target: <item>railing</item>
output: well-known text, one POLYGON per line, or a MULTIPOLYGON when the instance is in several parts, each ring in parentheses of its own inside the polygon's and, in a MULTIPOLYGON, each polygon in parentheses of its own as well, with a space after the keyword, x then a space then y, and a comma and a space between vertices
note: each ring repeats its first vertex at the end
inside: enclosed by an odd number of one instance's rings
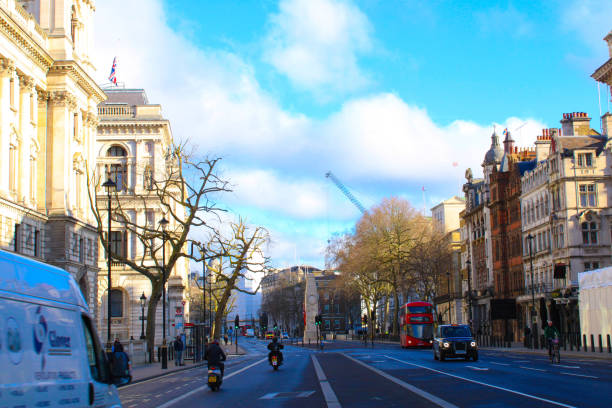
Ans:
MULTIPOLYGON (((582 334, 578 332, 570 332, 560 334, 560 346, 565 351, 601 352, 602 354, 606 349, 608 353, 612 353, 612 349, 611 334, 600 334, 582 334)), ((512 348, 512 341, 502 336, 484 335, 477 335, 476 339, 480 347, 507 348, 512 348)), ((548 345, 546 341, 545 336, 542 334, 537 337, 530 335, 526 335, 523 344, 524 347, 534 349, 547 349, 548 345)))
POLYGON ((127 117, 135 117, 135 109, 130 106, 119 106, 105 105, 107 106, 98 107, 98 115, 101 116, 127 117))

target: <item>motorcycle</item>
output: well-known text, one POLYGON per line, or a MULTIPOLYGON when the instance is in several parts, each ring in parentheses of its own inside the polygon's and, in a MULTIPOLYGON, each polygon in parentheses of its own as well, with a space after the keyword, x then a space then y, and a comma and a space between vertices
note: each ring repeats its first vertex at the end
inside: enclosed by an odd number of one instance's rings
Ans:
POLYGON ((218 391, 222 383, 223 378, 222 373, 220 367, 213 366, 209 366, 208 369, 208 385, 212 391, 218 391))
POLYGON ((270 358, 270 364, 273 368, 274 370, 278 370, 278 368, 282 363, 282 354, 279 350, 278 352, 273 352, 270 358))

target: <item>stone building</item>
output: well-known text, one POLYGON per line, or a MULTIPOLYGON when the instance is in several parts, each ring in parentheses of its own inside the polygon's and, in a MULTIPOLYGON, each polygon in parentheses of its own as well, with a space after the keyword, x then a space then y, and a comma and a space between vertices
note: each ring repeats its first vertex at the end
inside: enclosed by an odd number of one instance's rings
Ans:
POLYGON ((490 220, 489 197, 490 175, 500 164, 504 153, 499 143, 499 136, 494 132, 491 137, 491 146, 485 155, 482 165, 484 178, 480 179, 474 179, 471 169, 466 170, 466 182, 463 186, 465 197, 466 208, 461 214, 462 223, 461 228, 461 243, 462 270, 464 275, 462 290, 465 295, 464 321, 469 322, 471 316, 471 325, 475 331, 486 334, 490 333, 490 303, 493 293, 492 253, 490 220))
POLYGON ((463 295, 461 290, 462 280, 460 268, 461 264, 461 251, 460 216, 461 212, 465 210, 465 201, 459 197, 455 196, 443 201, 431 209, 433 221, 437 227, 442 229, 453 253, 451 265, 449 263, 447 273, 441 277, 441 282, 440 286, 437 290, 437 295, 434 300, 440 320, 450 323, 463 323, 463 295))
MULTIPOLYGON (((160 104, 150 104, 144 89, 105 89, 107 100, 98 106, 99 124, 97 128, 96 161, 96 174, 106 180, 109 176, 117 185, 116 197, 123 211, 135 225, 157 228, 164 215, 153 186, 153 180, 161 181, 167 178, 167 166, 171 165, 172 157, 169 152, 174 142, 169 121, 163 117, 160 104)), ((113 285, 111 299, 112 336, 124 340, 141 338, 141 314, 140 297, 144 294, 149 300, 152 290, 150 280, 121 262, 112 262, 113 285)), ((171 272, 167 285, 167 338, 183 331, 183 322, 189 320, 189 306, 185 292, 189 277, 188 262, 182 257, 171 272)), ((125 225, 114 220, 111 229, 111 245, 114 252, 146 264, 154 265, 137 235, 125 230, 125 225)), ((98 301, 101 307, 98 322, 102 338, 106 338, 108 282, 105 251, 101 250, 98 260, 101 271, 98 280, 98 301)), ((97 192, 98 206, 103 217, 107 216, 108 194, 101 186, 97 192)), ((162 343, 162 300, 158 303, 155 342, 162 343)), ((178 217, 182 215, 183 208, 178 206, 174 210, 178 217)), ((175 222, 175 217, 165 216, 169 223, 175 222)), ((167 229, 174 228, 170 223, 167 229)), ((103 224, 107 225, 107 217, 103 224)))
POLYGON ((0 247, 58 266, 68 271, 76 278, 92 311, 96 313, 98 239, 87 196, 87 163, 95 163, 95 130, 97 122, 97 106, 106 97, 92 78, 95 70, 92 61, 94 0, 1 0, 0 5, 0 247))
POLYGON ((491 301, 490 319, 491 323, 491 334, 509 341, 518 340, 523 323, 521 314, 517 308, 516 299, 524 290, 522 247, 520 193, 521 195, 521 174, 532 166, 532 160, 535 156, 535 151, 531 149, 520 149, 515 146, 510 132, 506 130, 506 137, 504 141, 504 153, 499 168, 494 168, 490 178, 490 198, 489 202, 493 269, 493 297, 491 301))
POLYGON ((536 143, 542 146, 543 161, 522 176, 523 194, 521 198, 523 215, 523 258, 525 274, 526 291, 518 301, 529 305, 524 312, 533 329, 540 332, 547 320, 551 320, 566 333, 579 331, 579 321, 577 297, 578 285, 578 273, 611 265, 611 239, 609 191, 612 191, 612 180, 611 173, 612 157, 608 135, 603 136, 590 127, 590 119, 585 112, 565 113, 561 121, 562 129, 547 129, 536 143), (528 319, 533 297, 537 314, 534 319, 528 319), (533 262, 533 274, 530 268, 533 262), (529 252, 530 244, 532 258, 529 252))

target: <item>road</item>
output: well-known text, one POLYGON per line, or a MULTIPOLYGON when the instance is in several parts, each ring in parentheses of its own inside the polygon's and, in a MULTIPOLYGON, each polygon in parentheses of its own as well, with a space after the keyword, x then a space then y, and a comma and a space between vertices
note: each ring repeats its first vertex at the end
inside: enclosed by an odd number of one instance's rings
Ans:
POLYGON ((561 365, 551 365, 545 356, 481 350, 479 362, 456 360, 442 362, 433 360, 431 350, 404 350, 394 345, 376 345, 374 349, 362 347, 360 343, 342 342, 327 344, 323 352, 292 346, 285 347, 285 364, 275 373, 267 363, 266 343, 255 339, 241 339, 241 345, 248 351, 247 355, 233 359, 226 365, 225 377, 221 391, 212 393, 205 385, 205 368, 196 368, 120 388, 120 396, 125 408, 150 407, 167 408, 220 407, 420 407, 609 407, 612 399, 612 362, 583 358, 562 359, 561 365))

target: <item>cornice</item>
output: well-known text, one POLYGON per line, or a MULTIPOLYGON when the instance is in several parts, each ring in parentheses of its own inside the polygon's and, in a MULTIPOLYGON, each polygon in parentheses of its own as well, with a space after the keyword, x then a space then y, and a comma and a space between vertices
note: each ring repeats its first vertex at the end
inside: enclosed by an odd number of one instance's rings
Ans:
POLYGON ((596 70, 591 76, 594 79, 599 82, 608 83, 612 78, 612 58, 611 58, 596 70))
POLYGON ((0 8, 0 31, 26 54, 41 68, 46 71, 52 66, 53 60, 46 50, 33 40, 13 18, 7 14, 3 8, 0 8))
POLYGON ((105 100, 106 100, 106 95, 90 76, 73 60, 62 60, 58 61, 55 61, 49 70, 48 76, 62 76, 67 75, 73 80, 84 90, 91 96, 93 97, 96 105, 105 100))

